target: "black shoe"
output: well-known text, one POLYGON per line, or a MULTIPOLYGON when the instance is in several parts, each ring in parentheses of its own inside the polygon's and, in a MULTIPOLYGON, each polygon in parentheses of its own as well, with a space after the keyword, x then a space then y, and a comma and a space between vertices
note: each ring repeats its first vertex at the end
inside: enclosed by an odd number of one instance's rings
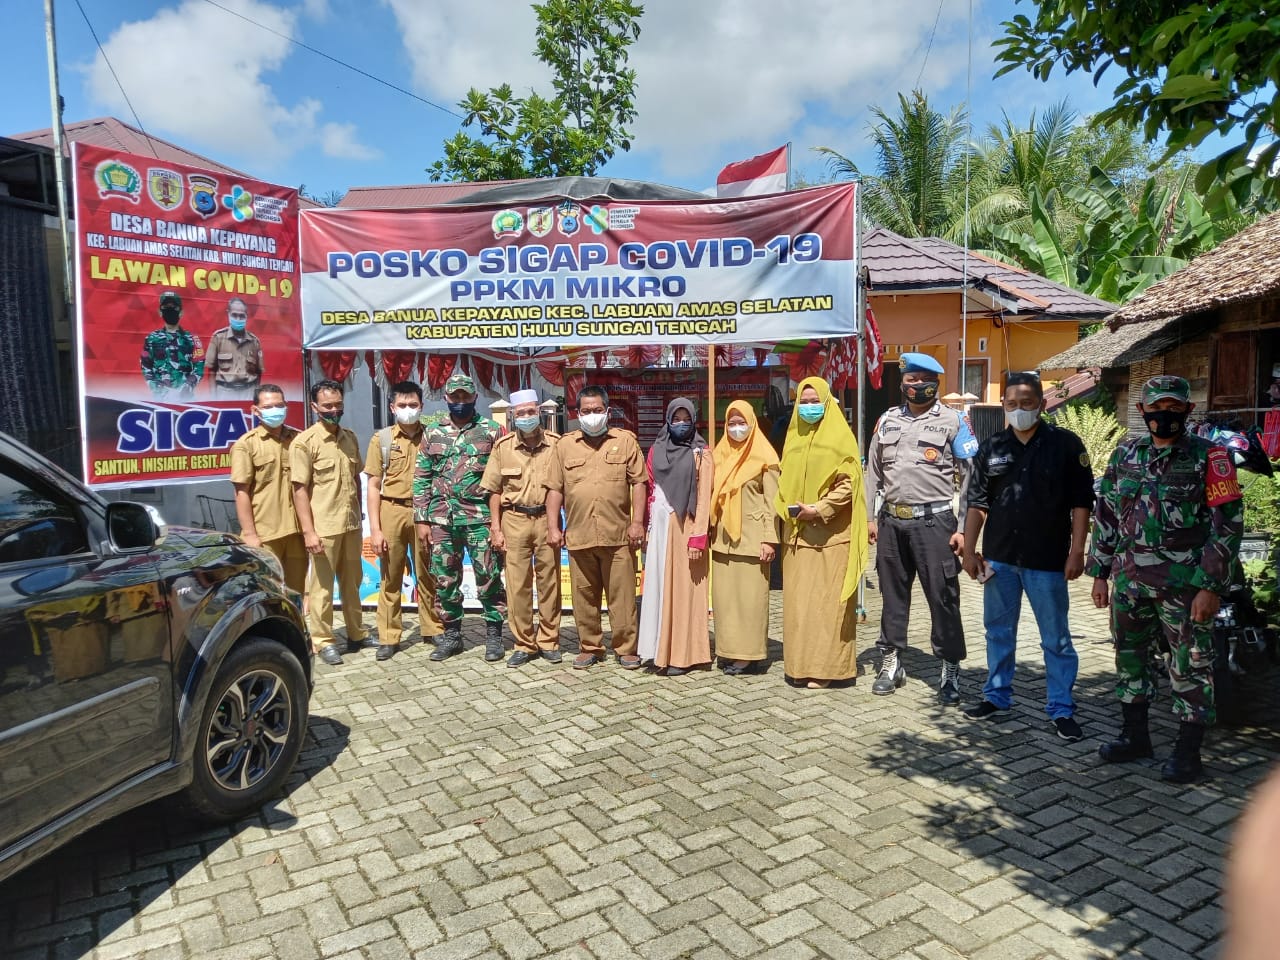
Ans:
POLYGON ((399 644, 379 644, 376 651, 376 660, 380 662, 390 660, 399 650, 399 644))
POLYGON ((353 641, 348 640, 346 644, 346 648, 345 652, 354 654, 360 652, 366 645, 366 641, 363 640, 353 641))
POLYGON ((1121 703, 1124 722, 1122 731, 1117 739, 1100 746, 1099 753, 1102 760, 1109 763, 1126 762, 1154 756, 1148 728, 1148 703, 1121 703))
POLYGON ((463 651, 463 643, 460 626, 451 626, 437 639, 436 648, 428 658, 433 661, 443 661, 463 651))
POLYGON ((944 705, 958 705, 961 699, 959 689, 959 662, 944 660, 937 695, 939 702, 944 705))
POLYGON ((1000 707, 984 698, 979 704, 963 711, 964 715, 970 719, 979 720, 989 719, 999 715, 1003 715, 1008 713, 1008 709, 1000 707))
POLYGON ((723 673, 728 676, 740 676, 753 674, 757 672, 759 667, 760 661, 751 661, 742 666, 738 666, 732 662, 728 662, 723 668, 723 673))
POLYGON ((319 653, 320 659, 325 663, 332 666, 342 665, 344 661, 340 652, 336 644, 328 644, 321 649, 319 653))
POLYGON ((505 649, 502 637, 502 623, 486 622, 486 638, 484 659, 488 662, 497 662, 503 660, 505 653, 505 649))
POLYGON ((670 666, 665 669, 665 676, 672 677, 683 676, 689 671, 685 668, 670 666))
POLYGON ((1083 739, 1084 734, 1079 724, 1070 716, 1053 718, 1053 722, 1058 737, 1067 742, 1077 742, 1083 739))
POLYGON ((1162 769, 1162 779, 1168 782, 1183 784, 1193 783, 1201 776, 1202 768, 1200 752, 1205 726, 1184 721, 1180 723, 1178 736, 1175 742, 1173 752, 1162 769))
POLYGON ((540 651, 540 656, 544 659, 551 663, 558 664, 562 662, 562 652, 558 649, 553 649, 549 650, 544 650, 540 651))
POLYGON ((897 688, 905 685, 906 679, 905 669, 900 665, 897 649, 890 648, 883 656, 879 673, 872 687, 872 693, 876 695, 889 695, 894 693, 897 688))
POLYGON ((507 661, 507 667, 512 668, 516 668, 521 667, 534 660, 536 655, 524 650, 516 650, 507 661))

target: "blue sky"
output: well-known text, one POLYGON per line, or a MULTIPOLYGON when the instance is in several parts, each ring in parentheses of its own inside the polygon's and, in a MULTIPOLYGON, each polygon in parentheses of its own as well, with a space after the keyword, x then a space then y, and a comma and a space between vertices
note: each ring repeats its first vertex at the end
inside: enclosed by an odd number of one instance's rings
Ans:
MULTIPOLYGON (((518 88, 550 90, 546 70, 533 56, 533 15, 526 0, 80 0, 121 84, 108 71, 75 2, 57 2, 60 71, 67 121, 111 114, 132 122, 120 85, 147 130, 259 177, 320 193, 359 185, 421 183, 443 140, 460 128, 457 117, 349 71, 283 38, 292 37, 450 109, 467 89, 508 81, 518 88), (263 25, 255 26, 219 7, 230 8, 263 25)), ((811 180, 823 173, 812 146, 829 145, 868 165, 868 106, 896 107, 896 94, 919 85, 940 108, 965 101, 970 0, 791 0, 649 0, 631 63, 638 70, 639 103, 633 150, 608 164, 608 175, 661 181, 700 190, 712 185, 721 166, 792 141, 794 168, 811 180)), ((1105 77, 1100 91, 1082 74, 1040 83, 1021 70, 994 81, 991 41, 1019 6, 1014 0, 973 0, 971 109, 976 133, 1006 112, 1021 124, 1036 110, 1065 98, 1083 115, 1104 107, 1116 78, 1105 77)), ((0 59, 0 133, 9 134, 50 126, 42 3, 7 2, 5 56, 0 59)))

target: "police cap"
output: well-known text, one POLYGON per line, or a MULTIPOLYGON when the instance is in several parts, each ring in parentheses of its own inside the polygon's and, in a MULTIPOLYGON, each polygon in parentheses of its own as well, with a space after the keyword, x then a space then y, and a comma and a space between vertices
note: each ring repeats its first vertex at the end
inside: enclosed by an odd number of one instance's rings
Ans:
POLYGON ((944 373, 944 368, 937 360, 927 354, 915 352, 907 352, 900 355, 899 365, 902 373, 925 373, 940 374, 944 373))

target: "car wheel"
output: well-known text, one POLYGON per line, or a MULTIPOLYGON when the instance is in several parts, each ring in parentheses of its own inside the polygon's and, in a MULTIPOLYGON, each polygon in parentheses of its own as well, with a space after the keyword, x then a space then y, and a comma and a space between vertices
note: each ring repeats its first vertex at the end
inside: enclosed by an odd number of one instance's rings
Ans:
POLYGON ((200 720, 193 756, 193 779, 182 798, 187 809, 204 820, 231 821, 252 812, 277 792, 297 760, 306 732, 308 690, 305 675, 295 655, 280 643, 256 637, 241 642, 230 653, 217 673, 200 720))

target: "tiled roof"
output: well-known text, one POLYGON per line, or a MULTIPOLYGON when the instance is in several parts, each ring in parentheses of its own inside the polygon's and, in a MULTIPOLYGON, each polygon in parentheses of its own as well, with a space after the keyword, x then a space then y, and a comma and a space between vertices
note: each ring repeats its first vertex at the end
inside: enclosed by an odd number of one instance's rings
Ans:
MULTIPOLYGON (((884 228, 876 228, 863 237, 863 262, 870 272, 873 290, 927 292, 930 288, 953 289, 959 287, 966 279, 964 247, 938 238, 906 238, 884 228)), ((968 252, 967 278, 970 285, 993 293, 1006 303, 1009 313, 1038 315, 1048 319, 1102 319, 1116 310, 1115 305, 1092 297, 1021 268, 968 252)))
POLYGON ((411 209, 448 203, 475 192, 507 183, 525 181, 483 181, 479 182, 447 182, 390 186, 363 186, 350 188, 337 206, 341 208, 367 209, 372 208, 388 208, 411 209))
MULTIPOLYGON (((75 141, 144 156, 154 156, 162 160, 213 170, 240 177, 254 176, 189 150, 162 138, 147 134, 137 128, 114 117, 103 117, 64 124, 64 153, 69 157, 71 142, 75 141)), ((50 147, 53 143, 52 129, 47 128, 14 135, 10 139, 50 147)), ((307 198, 300 198, 300 206, 304 208, 320 206, 307 198)))

